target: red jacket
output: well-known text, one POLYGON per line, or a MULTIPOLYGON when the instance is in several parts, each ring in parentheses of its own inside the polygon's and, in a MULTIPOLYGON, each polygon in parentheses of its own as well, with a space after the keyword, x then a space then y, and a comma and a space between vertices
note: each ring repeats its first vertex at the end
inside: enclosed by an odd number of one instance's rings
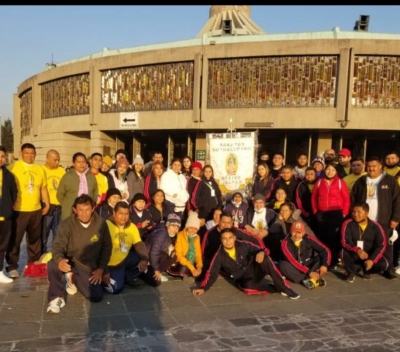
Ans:
POLYGON ((321 178, 317 180, 313 189, 311 200, 312 205, 312 209, 315 215, 318 211, 326 212, 327 211, 337 210, 341 210, 345 217, 349 212, 350 206, 350 198, 347 186, 345 182, 336 175, 332 180, 330 184, 327 183, 325 178, 321 178))

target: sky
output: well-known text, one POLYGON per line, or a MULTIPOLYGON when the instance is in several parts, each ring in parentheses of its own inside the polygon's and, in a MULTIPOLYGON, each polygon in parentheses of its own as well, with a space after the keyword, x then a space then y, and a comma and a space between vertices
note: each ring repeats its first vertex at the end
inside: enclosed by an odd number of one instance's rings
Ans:
MULTIPOLYGON (((13 119, 13 96, 17 91, 18 86, 27 79, 45 70, 46 64, 52 61, 56 64, 102 51, 106 47, 110 49, 118 49, 190 39, 194 38, 207 22, 211 5, 195 6, 161 5, 143 6, 134 5, 126 6, 20 6, 2 5, 0 9, 0 120, 1 124, 8 118, 13 119)), ((370 15, 369 32, 400 34, 400 6, 272 6, 251 6, 251 19, 268 34, 329 31, 336 27, 343 31, 352 31, 356 20, 362 15, 370 15)))

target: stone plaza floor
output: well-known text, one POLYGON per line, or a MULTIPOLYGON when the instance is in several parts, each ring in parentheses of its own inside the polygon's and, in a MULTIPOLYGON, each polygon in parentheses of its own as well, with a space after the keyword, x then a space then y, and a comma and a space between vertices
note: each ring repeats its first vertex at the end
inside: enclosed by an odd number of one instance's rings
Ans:
POLYGON ((138 288, 126 287, 120 295, 105 294, 104 300, 99 303, 90 303, 79 294, 67 297, 67 303, 59 314, 46 313, 48 284, 46 278, 29 278, 21 276, 11 284, 0 284, 0 352, 7 351, 45 352, 78 351, 192 352, 197 351, 215 352, 242 351, 372 351, 400 351, 400 279, 390 281, 378 274, 372 276, 372 281, 366 281, 357 276, 354 284, 343 281, 343 269, 326 274, 327 287, 309 290, 299 285, 292 284, 292 288, 302 296, 299 300, 291 300, 279 294, 249 296, 241 292, 221 277, 211 289, 202 296, 192 296, 190 286, 177 279, 163 282, 159 289, 143 285, 138 288))

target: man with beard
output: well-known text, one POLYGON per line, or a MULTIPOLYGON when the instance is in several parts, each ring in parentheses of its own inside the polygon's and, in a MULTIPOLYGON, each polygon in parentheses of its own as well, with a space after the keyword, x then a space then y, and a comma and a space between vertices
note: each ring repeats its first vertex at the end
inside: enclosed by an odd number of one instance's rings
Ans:
POLYGON ((350 150, 346 148, 342 148, 338 153, 338 162, 336 165, 336 167, 339 178, 343 179, 343 178, 351 173, 351 160, 352 158, 350 150))
POLYGON ((336 156, 336 153, 334 149, 328 148, 330 149, 325 150, 324 155, 323 154, 325 165, 326 165, 330 163, 334 163, 336 164, 335 160, 336 156))
POLYGON ((400 174, 399 157, 398 153, 394 151, 392 151, 385 155, 385 163, 384 172, 396 178, 400 186, 400 174))
POLYGON ((383 255, 386 247, 386 241, 385 234, 381 226, 376 222, 368 218, 369 206, 367 203, 353 205, 352 218, 344 222, 342 230, 343 261, 346 271, 346 281, 350 283, 354 281, 356 272, 362 270, 364 279, 369 281, 371 273, 376 273, 387 270, 388 264, 383 255))
POLYGON ((367 174, 359 178, 354 185, 351 194, 352 204, 360 204, 366 202, 369 206, 369 218, 378 223, 383 229, 388 243, 384 255, 389 264, 388 268, 384 273, 387 278, 396 280, 397 276, 394 270, 394 260, 393 245, 391 245, 396 239, 392 237, 393 231, 398 225, 400 220, 400 187, 394 177, 382 172, 382 164, 379 158, 375 157, 371 157, 367 163, 367 174))
POLYGON ((298 186, 296 190, 296 203, 301 212, 302 217, 313 231, 316 235, 318 229, 317 220, 312 210, 311 199, 311 195, 315 184, 317 179, 317 174, 316 170, 312 167, 307 167, 305 171, 305 175, 304 179, 298 186))

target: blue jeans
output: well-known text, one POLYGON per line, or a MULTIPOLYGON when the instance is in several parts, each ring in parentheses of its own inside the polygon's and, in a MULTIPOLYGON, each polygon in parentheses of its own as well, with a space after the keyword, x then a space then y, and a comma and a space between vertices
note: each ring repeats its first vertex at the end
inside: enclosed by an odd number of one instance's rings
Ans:
POLYGON ((61 219, 61 206, 58 206, 51 203, 49 212, 43 217, 42 222, 43 220, 42 227, 42 253, 46 253, 48 250, 47 246, 48 244, 48 240, 50 236, 50 230, 52 233, 52 243, 55 238, 57 233, 57 229, 61 219))

